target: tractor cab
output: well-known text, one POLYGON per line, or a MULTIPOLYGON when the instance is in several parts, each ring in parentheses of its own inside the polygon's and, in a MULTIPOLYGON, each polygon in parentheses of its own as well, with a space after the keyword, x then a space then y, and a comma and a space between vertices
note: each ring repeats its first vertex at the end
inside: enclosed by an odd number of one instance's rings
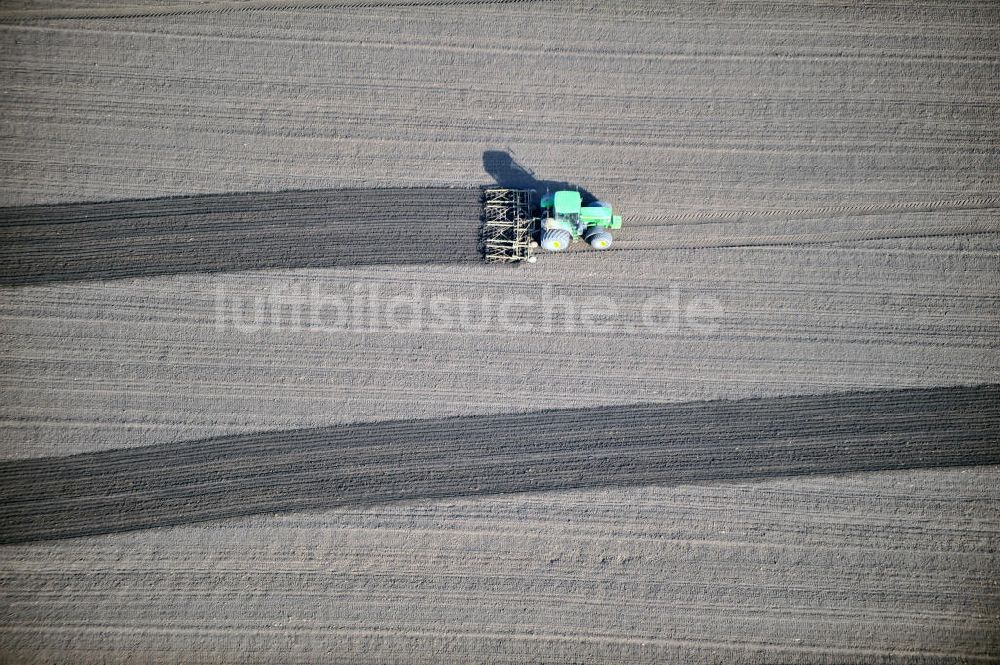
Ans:
POLYGON ((553 215, 556 221, 564 225, 570 225, 575 228, 579 227, 581 209, 582 207, 582 196, 578 191, 557 191, 553 197, 553 215))
POLYGON ((562 190, 554 193, 547 193, 542 198, 540 204, 543 211, 547 217, 543 226, 553 229, 562 229, 570 233, 573 238, 578 237, 584 228, 581 222, 582 196, 578 191, 568 190, 562 190))

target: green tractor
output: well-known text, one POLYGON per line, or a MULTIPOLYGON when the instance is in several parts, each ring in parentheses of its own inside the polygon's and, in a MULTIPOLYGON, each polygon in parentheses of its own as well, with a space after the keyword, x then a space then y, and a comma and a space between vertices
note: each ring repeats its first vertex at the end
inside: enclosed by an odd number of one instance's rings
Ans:
POLYGON ((600 201, 583 206, 580 192, 572 190, 561 190, 554 193, 546 193, 541 199, 537 210, 533 204, 534 190, 488 188, 483 191, 483 226, 481 244, 486 262, 534 262, 533 249, 539 246, 550 252, 564 252, 573 242, 582 239, 598 250, 608 249, 613 241, 610 231, 620 229, 622 225, 622 217, 613 214, 611 206, 600 201))
POLYGON ((612 207, 604 202, 598 201, 583 207, 581 194, 577 191, 563 190, 543 196, 540 205, 544 217, 541 223, 541 246, 548 251, 557 252, 566 250, 571 243, 582 238, 596 249, 601 250, 609 248, 614 240, 609 230, 621 228, 622 220, 620 216, 612 214, 612 207))

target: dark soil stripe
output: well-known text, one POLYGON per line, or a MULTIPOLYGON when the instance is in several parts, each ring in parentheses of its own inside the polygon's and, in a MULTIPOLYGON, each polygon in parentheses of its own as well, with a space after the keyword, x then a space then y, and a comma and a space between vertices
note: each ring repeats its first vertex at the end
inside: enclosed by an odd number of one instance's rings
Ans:
POLYGON ((72 280, 123 278, 191 272, 211 272, 260 269, 469 262, 481 260, 477 245, 481 194, 478 189, 434 188, 395 188, 387 189, 349 189, 208 195, 125 201, 34 206, 0 209, 0 286, 72 280))
POLYGON ((235 436, 63 457, 0 463, 0 543, 59 538, 202 521, 249 514, 437 497, 534 491, 591 486, 680 483, 915 468, 1000 464, 1000 385, 707 402, 561 410, 505 415, 373 423, 235 436))

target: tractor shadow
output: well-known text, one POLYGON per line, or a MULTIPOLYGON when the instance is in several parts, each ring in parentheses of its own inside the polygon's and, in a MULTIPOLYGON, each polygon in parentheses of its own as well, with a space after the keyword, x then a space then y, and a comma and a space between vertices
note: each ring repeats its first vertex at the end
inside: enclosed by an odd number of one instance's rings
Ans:
POLYGON ((518 163, 509 152, 501 150, 486 150, 482 156, 484 170, 493 178, 498 186, 506 188, 534 190, 539 197, 548 191, 553 192, 561 190, 578 190, 582 196, 584 206, 598 200, 592 193, 575 183, 567 181, 539 179, 530 169, 518 163))

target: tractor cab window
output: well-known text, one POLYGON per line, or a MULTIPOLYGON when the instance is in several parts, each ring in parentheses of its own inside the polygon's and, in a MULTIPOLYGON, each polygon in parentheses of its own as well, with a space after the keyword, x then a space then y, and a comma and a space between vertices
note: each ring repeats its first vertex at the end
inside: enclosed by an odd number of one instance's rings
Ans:
POLYGON ((580 213, 556 213, 556 219, 561 222, 566 222, 570 223, 574 225, 578 225, 580 220, 580 213))

